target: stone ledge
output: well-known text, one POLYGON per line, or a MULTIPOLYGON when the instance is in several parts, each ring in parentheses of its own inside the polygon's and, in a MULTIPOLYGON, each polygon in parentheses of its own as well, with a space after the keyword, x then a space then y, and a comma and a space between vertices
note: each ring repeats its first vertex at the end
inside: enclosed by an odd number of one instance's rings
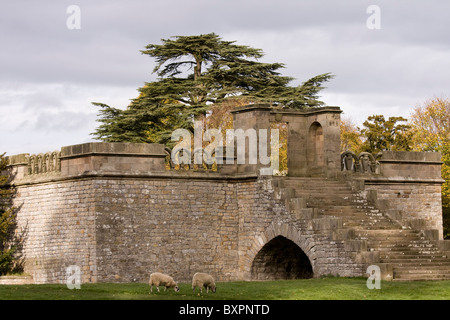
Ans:
POLYGON ((446 181, 443 179, 430 179, 416 178, 394 177, 388 177, 390 178, 384 177, 367 176, 363 177, 355 177, 355 180, 360 180, 365 182, 365 184, 393 184, 414 183, 437 184, 442 184, 446 181))
POLYGON ((33 276, 29 275, 8 275, 6 276, 0 276, 0 285, 19 285, 30 284, 34 284, 33 276))
POLYGON ((14 186, 23 186, 58 182, 87 179, 123 179, 137 179, 178 180, 188 179, 193 181, 199 180, 212 181, 210 180, 221 181, 254 181, 258 179, 258 175, 250 174, 224 175, 219 173, 215 173, 186 171, 181 173, 169 171, 165 172, 153 172, 137 174, 132 173, 128 174, 124 173, 115 173, 95 172, 91 171, 78 175, 72 175, 66 176, 60 175, 53 175, 27 176, 22 180, 14 181, 14 186))
POLYGON ((61 148, 61 159, 99 155, 106 156, 129 157, 165 157, 166 155, 164 151, 164 145, 160 144, 124 143, 114 143, 93 142, 89 143, 67 146, 61 148))
POLYGON ((429 162, 441 164, 441 154, 438 152, 421 152, 399 151, 383 151, 381 159, 378 161, 383 162, 406 162, 431 163, 429 162))
POLYGON ((419 160, 406 160, 392 159, 388 159, 386 160, 379 160, 380 164, 388 163, 405 164, 411 164, 416 165, 425 164, 429 165, 428 164, 442 165, 444 163, 441 161, 437 161, 419 160))
POLYGON ((341 107, 333 106, 327 106, 323 107, 306 109, 302 110, 292 109, 281 109, 272 107, 268 104, 251 104, 253 105, 248 105, 240 107, 234 109, 229 113, 235 114, 244 112, 257 111, 270 111, 271 114, 277 114, 277 113, 289 115, 308 116, 313 114, 326 113, 342 113, 341 107))

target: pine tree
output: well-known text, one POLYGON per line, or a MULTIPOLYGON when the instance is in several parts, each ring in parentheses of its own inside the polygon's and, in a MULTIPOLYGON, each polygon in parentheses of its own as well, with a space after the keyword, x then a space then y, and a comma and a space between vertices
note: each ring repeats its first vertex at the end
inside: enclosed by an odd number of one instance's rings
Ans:
POLYGON ((261 102, 276 103, 281 107, 298 108, 316 107, 324 104, 318 98, 318 92, 323 89, 322 84, 334 77, 328 73, 316 76, 296 87, 290 87, 291 77, 282 76, 278 71, 285 66, 280 63, 265 63, 257 61, 264 56, 262 50, 236 44, 232 41, 224 41, 217 34, 211 33, 206 35, 190 36, 177 36, 170 39, 162 39, 162 44, 150 44, 140 52, 156 59, 156 65, 153 71, 160 77, 157 81, 146 83, 139 91, 139 96, 131 102, 126 110, 116 109, 101 103, 92 103, 101 108, 98 120, 101 124, 93 134, 96 138, 108 142, 116 142, 120 141, 166 143, 170 142, 170 135, 173 130, 179 128, 192 129, 194 119, 204 119, 212 105, 234 98, 245 99, 250 102, 261 102))

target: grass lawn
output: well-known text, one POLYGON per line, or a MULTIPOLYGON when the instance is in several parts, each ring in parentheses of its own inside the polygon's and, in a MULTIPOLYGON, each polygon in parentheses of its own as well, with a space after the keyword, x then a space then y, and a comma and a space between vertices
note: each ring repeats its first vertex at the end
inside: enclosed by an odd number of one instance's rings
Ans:
POLYGON ((149 285, 141 283, 128 283, 122 284, 108 283, 82 284, 79 290, 75 289, 71 290, 64 285, 0 285, 0 299, 29 300, 450 300, 450 281, 381 282, 381 289, 369 290, 366 285, 366 278, 321 278, 317 279, 269 281, 265 282, 229 282, 217 283, 217 293, 192 293, 191 285, 187 283, 180 283, 180 292, 175 292, 171 290, 164 292, 162 286, 160 294, 154 289, 153 293, 149 294, 149 285))

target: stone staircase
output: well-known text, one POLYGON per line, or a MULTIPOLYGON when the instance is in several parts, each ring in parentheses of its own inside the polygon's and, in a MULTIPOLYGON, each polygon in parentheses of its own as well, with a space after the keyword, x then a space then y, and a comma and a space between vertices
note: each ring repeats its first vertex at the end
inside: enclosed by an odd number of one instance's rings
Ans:
POLYGON ((347 241, 359 243, 361 250, 376 254, 378 262, 373 264, 383 265, 392 279, 398 281, 450 279, 450 252, 441 250, 438 240, 430 240, 425 236, 425 232, 402 225, 369 203, 344 182, 316 177, 280 177, 275 184, 279 197, 285 199, 291 210, 300 219, 311 219, 315 220, 323 218, 335 219, 335 224, 340 234, 345 234, 347 241))

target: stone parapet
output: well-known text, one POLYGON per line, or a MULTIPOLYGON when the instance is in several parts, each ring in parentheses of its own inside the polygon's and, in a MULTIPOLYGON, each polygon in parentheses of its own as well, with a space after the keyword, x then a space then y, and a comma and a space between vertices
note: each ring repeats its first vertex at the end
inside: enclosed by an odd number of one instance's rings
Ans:
POLYGON ((380 165, 380 172, 383 177, 388 177, 395 180, 428 180, 433 179, 443 181, 441 177, 441 154, 437 152, 416 152, 394 151, 384 151, 379 161, 380 165))
POLYGON ((347 179, 354 188, 379 208, 387 211, 393 219, 400 221, 403 225, 417 227, 419 223, 423 230, 437 230, 439 240, 443 238, 442 211, 441 186, 444 181, 441 176, 441 154, 434 152, 408 152, 386 151, 378 156, 379 174, 362 174, 354 173, 348 174, 349 171, 343 171, 343 177, 347 179))
POLYGON ((156 144, 114 143, 106 143, 95 142, 62 147, 60 151, 48 152, 44 154, 32 155, 26 153, 12 156, 9 157, 9 170, 15 184, 22 184, 27 182, 52 181, 64 179, 79 176, 109 174, 141 174, 160 173, 165 172, 165 156, 164 145, 156 144))
POLYGON ((158 144, 143 144, 121 143, 88 143, 84 144, 76 145, 61 148, 61 175, 77 175, 91 173, 138 173, 161 172, 165 171, 164 158, 165 158, 164 145, 158 144))

